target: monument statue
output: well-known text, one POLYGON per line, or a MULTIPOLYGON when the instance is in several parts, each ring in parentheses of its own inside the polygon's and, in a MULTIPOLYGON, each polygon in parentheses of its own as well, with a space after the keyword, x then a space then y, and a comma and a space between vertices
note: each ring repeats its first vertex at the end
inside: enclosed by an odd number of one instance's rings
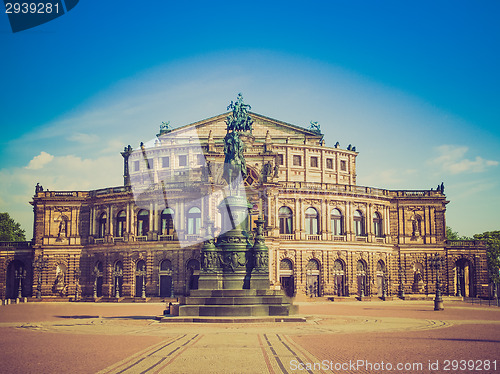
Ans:
POLYGON ((253 121, 248 114, 248 110, 251 109, 251 106, 243 103, 243 97, 240 92, 237 97, 237 101, 233 103, 232 100, 226 110, 232 110, 232 115, 227 117, 227 122, 226 120, 227 127, 227 131, 251 131, 253 121))
POLYGON ((244 148, 244 144, 239 136, 238 132, 235 131, 227 133, 224 139, 224 151, 225 157, 224 166, 223 177, 227 182, 230 187, 232 182, 241 175, 242 179, 246 178, 247 172, 245 159, 243 154, 244 148))

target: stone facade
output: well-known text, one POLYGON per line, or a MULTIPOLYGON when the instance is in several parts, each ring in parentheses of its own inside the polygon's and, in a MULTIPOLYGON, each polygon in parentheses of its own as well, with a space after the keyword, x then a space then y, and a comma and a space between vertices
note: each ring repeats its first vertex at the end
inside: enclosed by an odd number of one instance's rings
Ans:
MULTIPOLYGON (((430 257, 437 252, 447 260, 440 272, 444 294, 467 296, 489 296, 485 248, 480 242, 466 241, 446 242, 445 213, 447 201, 443 190, 388 190, 356 185, 356 148, 326 147, 321 133, 252 113, 253 131, 243 134, 247 172, 245 183, 246 197, 251 204, 249 228, 260 214, 265 221, 266 244, 269 248, 269 274, 272 287, 281 287, 290 295, 345 297, 435 293, 436 270, 430 266, 430 257)), ((47 191, 37 189, 32 202, 34 213, 34 235, 32 243, 4 243, 0 250, 0 298, 10 298, 19 296, 34 297, 39 289, 44 298, 69 296, 114 298, 133 297, 166 297, 188 294, 190 289, 195 289, 200 268, 200 249, 209 224, 213 224, 216 233, 221 231, 221 217, 217 207, 224 194, 225 182, 222 177, 224 159, 223 140, 226 133, 226 113, 218 116, 172 130, 162 130, 155 140, 134 150, 124 150, 124 186, 88 191, 47 191)))

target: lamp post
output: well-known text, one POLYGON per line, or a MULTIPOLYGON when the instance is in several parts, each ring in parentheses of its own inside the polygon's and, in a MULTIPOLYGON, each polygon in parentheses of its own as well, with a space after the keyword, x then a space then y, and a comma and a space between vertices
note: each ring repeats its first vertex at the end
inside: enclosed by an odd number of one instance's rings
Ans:
POLYGON ((432 268, 436 269, 436 290, 434 302, 434 310, 437 311, 444 310, 442 297, 441 292, 441 286, 439 278, 439 272, 440 268, 444 265, 444 258, 437 253, 435 255, 431 257, 429 261, 432 268))
POLYGON ((115 297, 118 298, 120 297, 120 287, 119 280, 123 275, 123 273, 121 269, 118 269, 113 272, 113 275, 115 279, 115 297))
POLYGON ((403 274, 403 270, 401 266, 399 268, 399 297, 404 300, 405 298, 404 289, 403 274))
POLYGON ((97 293, 98 285, 98 278, 101 277, 102 277, 102 273, 99 269, 98 265, 96 264, 92 272, 93 276, 94 276, 93 289, 93 298, 96 299, 98 298, 98 291, 97 293))
POLYGON ((26 276, 26 270, 21 266, 15 270, 15 277, 18 281, 18 296, 17 296, 20 300, 22 297, 22 292, 23 280, 26 276))
POLYGON ((137 271, 136 274, 141 277, 142 281, 141 284, 142 282, 141 298, 144 299, 146 298, 146 283, 145 285, 146 277, 146 270, 144 269, 137 271))
POLYGON ((36 297, 37 299, 41 299, 42 293, 42 276, 43 270, 47 267, 48 263, 48 257, 42 254, 39 254, 33 261, 33 268, 36 269, 37 273, 37 292, 36 297))
POLYGON ((80 297, 80 279, 81 275, 80 270, 78 267, 75 270, 75 301, 78 301, 80 297))

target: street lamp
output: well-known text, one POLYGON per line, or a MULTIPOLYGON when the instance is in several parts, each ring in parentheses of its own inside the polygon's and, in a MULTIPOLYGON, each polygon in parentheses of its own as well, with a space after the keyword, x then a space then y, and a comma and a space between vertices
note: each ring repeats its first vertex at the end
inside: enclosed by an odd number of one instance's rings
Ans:
POLYGON ((123 276, 123 272, 122 269, 116 269, 113 273, 114 278, 115 276, 115 297, 118 299, 120 296, 120 286, 119 281, 122 276, 123 276))
POLYGON ((75 270, 75 301, 78 301, 80 297, 80 283, 81 273, 79 268, 78 266, 75 270))
POLYGON ((399 297, 404 300, 405 298, 404 289, 403 274, 403 270, 401 266, 399 268, 399 297))
POLYGON ((144 267, 144 269, 137 271, 136 274, 141 277, 142 281, 142 287, 141 294, 141 298, 144 299, 146 298, 146 270, 144 267))
POLYGON ((439 278, 439 272, 440 268, 444 266, 445 259, 437 253, 429 259, 430 265, 430 266, 436 270, 436 292, 434 302, 434 310, 437 311, 444 310, 443 303, 443 301, 441 293, 441 286, 439 278))
POLYGON ((41 299, 42 293, 42 278, 43 270, 47 267, 48 263, 48 257, 42 254, 39 254, 33 261, 33 268, 36 269, 37 273, 37 293, 36 297, 37 299, 41 299))
POLYGON ((98 280, 100 276, 101 278, 103 274, 102 273, 99 269, 99 268, 98 264, 96 264, 92 272, 93 276, 94 276, 93 293, 93 298, 96 299, 98 298, 98 291, 97 293, 98 285, 98 280))
POLYGON ((26 270, 21 266, 15 270, 15 277, 18 281, 18 298, 21 299, 22 297, 22 286, 23 280, 26 276, 26 270))

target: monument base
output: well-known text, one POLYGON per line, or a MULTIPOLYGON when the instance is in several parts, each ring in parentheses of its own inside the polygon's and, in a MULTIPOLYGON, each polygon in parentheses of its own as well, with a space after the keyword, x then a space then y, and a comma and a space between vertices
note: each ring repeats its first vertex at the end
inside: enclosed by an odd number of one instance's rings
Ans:
POLYGON ((281 290, 257 289, 223 289, 219 290, 205 289, 191 290, 191 297, 179 297, 179 316, 199 316, 228 317, 251 316, 287 316, 297 313, 298 307, 293 305, 291 299, 286 296, 281 290))

